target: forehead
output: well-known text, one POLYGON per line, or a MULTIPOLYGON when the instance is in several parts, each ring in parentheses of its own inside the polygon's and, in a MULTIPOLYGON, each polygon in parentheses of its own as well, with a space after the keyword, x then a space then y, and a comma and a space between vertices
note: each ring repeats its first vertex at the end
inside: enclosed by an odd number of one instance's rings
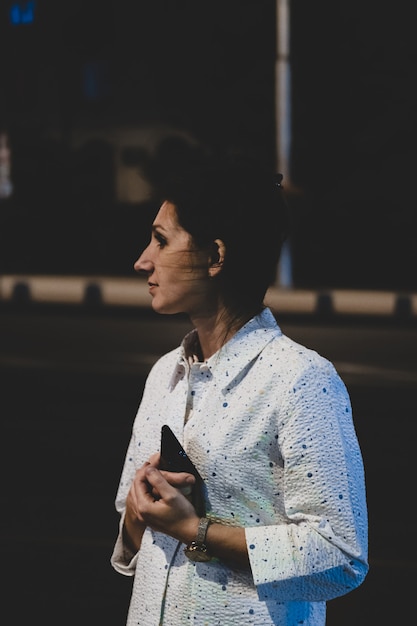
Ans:
POLYGON ((160 227, 166 229, 174 229, 183 230, 178 222, 177 213, 175 207, 172 203, 166 201, 162 203, 162 204, 155 218, 153 225, 155 227, 160 227))
POLYGON ((179 223, 175 205, 165 200, 161 206, 154 220, 152 228, 153 231, 158 230, 162 232, 168 236, 181 238, 183 240, 191 241, 192 237, 190 233, 183 228, 179 223))

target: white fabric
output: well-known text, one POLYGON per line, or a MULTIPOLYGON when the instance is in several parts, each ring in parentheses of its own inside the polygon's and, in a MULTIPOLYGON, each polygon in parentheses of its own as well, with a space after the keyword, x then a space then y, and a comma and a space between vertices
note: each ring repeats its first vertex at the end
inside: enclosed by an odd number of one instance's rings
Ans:
POLYGON ((266 309, 245 326, 216 354, 205 363, 189 365, 185 350, 192 337, 186 337, 182 346, 163 356, 150 372, 135 422, 116 499, 116 508, 123 515, 126 496, 136 469, 159 448, 161 426, 166 423, 171 426, 205 481, 208 514, 227 523, 245 527, 251 572, 233 570, 220 563, 190 563, 176 540, 147 529, 138 556, 126 552, 120 533, 111 559, 113 567, 122 574, 135 575, 128 626, 240 625, 321 626, 325 625, 325 601, 344 594, 361 584, 367 572, 367 517, 363 463, 353 424, 349 397, 344 384, 329 361, 283 335, 271 311, 266 309), (188 421, 184 424, 187 402, 190 413, 188 421))

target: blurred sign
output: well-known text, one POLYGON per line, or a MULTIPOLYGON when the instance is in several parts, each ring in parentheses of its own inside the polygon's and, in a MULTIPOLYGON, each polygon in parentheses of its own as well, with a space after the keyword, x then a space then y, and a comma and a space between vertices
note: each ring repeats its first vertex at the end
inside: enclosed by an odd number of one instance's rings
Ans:
POLYGON ((10 22, 14 25, 22 25, 29 24, 33 23, 35 15, 35 8, 36 4, 35 0, 31 0, 24 2, 15 2, 11 4, 9 11, 9 16, 10 22))

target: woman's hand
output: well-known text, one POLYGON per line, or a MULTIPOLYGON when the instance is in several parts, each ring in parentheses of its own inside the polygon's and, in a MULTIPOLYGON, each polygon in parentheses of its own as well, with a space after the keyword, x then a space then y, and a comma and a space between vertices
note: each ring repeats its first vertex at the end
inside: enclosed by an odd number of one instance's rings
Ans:
MULTIPOLYGON (((175 487, 177 487, 191 502, 191 498, 194 482, 195 484, 195 479, 192 475, 185 472, 170 472, 166 470, 162 470, 160 467, 161 456, 159 452, 152 454, 145 466, 149 464, 159 469, 161 473, 168 482, 175 487)), ((154 492, 155 499, 159 498, 159 493, 154 492)))
MULTIPOLYGON (((195 481, 195 477, 187 473, 175 473, 158 469, 160 454, 155 454, 137 471, 127 498, 125 524, 125 528, 130 540, 134 539, 134 544, 138 550, 143 533, 146 526, 175 538, 183 543, 187 544, 194 540, 197 534, 198 524, 200 519, 190 501, 182 492, 191 489, 195 481)), ((235 568, 249 569, 249 559, 247 551, 244 528, 228 526, 216 523, 209 525, 206 541, 210 554, 235 568)))
POLYGON ((154 530, 167 534, 185 543, 194 539, 197 531, 199 518, 193 506, 183 492, 189 493, 196 480, 193 475, 183 472, 178 473, 158 470, 159 454, 155 455, 137 471, 129 492, 126 505, 126 516, 133 517, 144 527, 148 526, 154 530))
POLYGON ((172 536, 184 542, 189 540, 188 535, 193 538, 196 532, 199 519, 189 499, 196 479, 193 475, 183 472, 176 473, 162 470, 158 470, 160 461, 160 453, 155 453, 149 459, 136 473, 127 497, 124 527, 124 537, 126 542, 134 552, 139 549, 146 526, 172 536), (152 469, 155 469, 155 474, 152 479, 152 469))

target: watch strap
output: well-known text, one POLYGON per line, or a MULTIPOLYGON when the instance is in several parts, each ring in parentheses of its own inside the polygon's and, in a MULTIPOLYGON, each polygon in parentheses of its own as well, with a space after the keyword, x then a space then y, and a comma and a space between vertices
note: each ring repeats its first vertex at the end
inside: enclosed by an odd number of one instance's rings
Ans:
POLYGON ((206 517, 202 517, 199 522, 197 532, 196 538, 194 542, 196 545, 201 546, 205 546, 206 542, 206 538, 208 527, 210 523, 210 519, 206 517))

